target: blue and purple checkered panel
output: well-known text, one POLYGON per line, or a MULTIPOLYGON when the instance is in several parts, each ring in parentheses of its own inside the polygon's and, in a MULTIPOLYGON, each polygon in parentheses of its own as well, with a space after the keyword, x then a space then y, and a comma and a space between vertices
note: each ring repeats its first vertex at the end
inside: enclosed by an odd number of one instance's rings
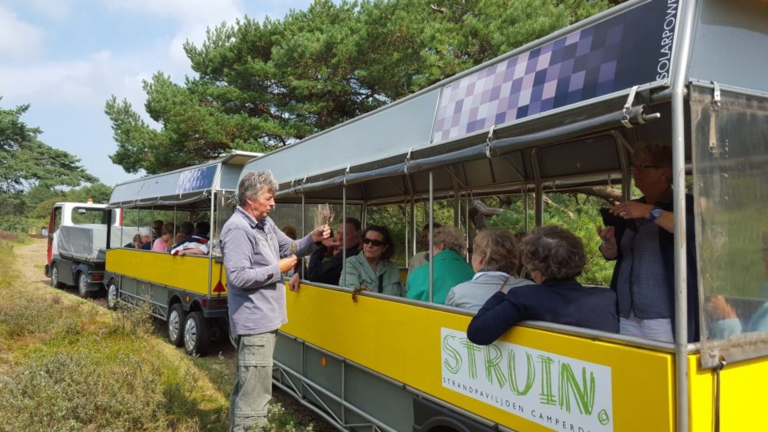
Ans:
POLYGON ((177 183, 176 193, 184 193, 208 189, 212 188, 216 172, 217 165, 211 165, 182 172, 177 183))
POLYGON ((507 60, 502 61, 445 86, 442 90, 436 121, 433 130, 433 142, 440 142, 579 102, 625 89, 634 85, 659 81, 661 67, 670 66, 659 61, 669 54, 660 51, 671 39, 668 18, 672 16, 672 26, 676 25, 677 0, 654 0, 507 60))

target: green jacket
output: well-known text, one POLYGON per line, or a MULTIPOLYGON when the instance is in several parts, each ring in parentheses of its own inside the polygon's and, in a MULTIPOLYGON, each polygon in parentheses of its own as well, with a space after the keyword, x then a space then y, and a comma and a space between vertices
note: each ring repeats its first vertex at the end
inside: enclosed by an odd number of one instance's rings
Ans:
POLYGON ((395 296, 404 296, 404 288, 400 279, 399 268, 396 264, 388 260, 380 260, 377 266, 377 271, 374 275, 373 271, 362 251, 358 255, 347 258, 344 274, 340 280, 339 285, 349 288, 355 288, 362 285, 366 286, 374 292, 395 296), (380 276, 383 283, 383 287, 379 287, 379 282, 380 276), (346 280, 343 279, 346 274, 346 280))
MULTIPOLYGON (((444 250, 434 256, 433 271, 434 276, 433 291, 433 303, 444 304, 446 298, 451 289, 457 285, 472 279, 474 272, 471 266, 467 263, 463 257, 453 250, 444 250)), ((413 270, 407 281, 407 298, 425 301, 429 301, 429 265, 424 265, 413 270)))

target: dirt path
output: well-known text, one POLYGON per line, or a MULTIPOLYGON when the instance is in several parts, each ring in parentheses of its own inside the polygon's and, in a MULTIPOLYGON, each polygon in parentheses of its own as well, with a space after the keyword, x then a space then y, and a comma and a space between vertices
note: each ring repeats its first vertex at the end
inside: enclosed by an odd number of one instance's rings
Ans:
MULTIPOLYGON (((44 275, 44 267, 47 261, 47 238, 33 238, 33 244, 13 247, 17 260, 17 266, 21 272, 22 279, 36 288, 54 290, 50 285, 50 279, 44 275)), ((235 359, 234 350, 229 341, 224 341, 214 341, 211 352, 214 354, 205 357, 197 358, 192 361, 206 373, 216 369, 216 365, 223 366, 226 371, 225 382, 220 383, 219 391, 228 396, 230 384, 235 379, 235 359)), ((274 387, 273 391, 274 401, 282 405, 284 410, 304 424, 313 423, 315 431, 330 431, 336 429, 308 408, 299 403, 290 395, 274 387)), ((101 297, 88 300, 106 309, 106 299, 101 297)), ((164 338, 165 324, 158 321, 157 332, 159 338, 164 338)), ((79 298, 76 288, 72 287, 65 290, 67 294, 79 298)))

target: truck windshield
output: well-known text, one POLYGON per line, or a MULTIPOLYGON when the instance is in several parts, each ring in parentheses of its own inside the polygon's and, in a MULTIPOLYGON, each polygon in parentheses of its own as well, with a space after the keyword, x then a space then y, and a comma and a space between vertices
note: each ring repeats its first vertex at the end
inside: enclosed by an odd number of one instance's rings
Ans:
POLYGON ((77 207, 72 210, 72 222, 74 225, 95 224, 107 224, 107 210, 100 208, 93 208, 77 207))

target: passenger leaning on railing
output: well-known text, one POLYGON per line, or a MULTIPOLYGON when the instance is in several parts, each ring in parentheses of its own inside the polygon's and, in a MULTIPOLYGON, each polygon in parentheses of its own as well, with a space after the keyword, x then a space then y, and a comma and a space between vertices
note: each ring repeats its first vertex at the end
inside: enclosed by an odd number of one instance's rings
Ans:
POLYGON ((505 292, 512 288, 534 284, 530 280, 522 278, 518 272, 520 259, 519 246, 514 235, 502 229, 487 228, 480 231, 474 239, 471 263, 475 273, 471 281, 464 282, 451 289, 446 299, 445 305, 478 311, 489 298, 503 286, 505 292))
POLYGON ((537 320, 617 333, 620 325, 616 313, 616 293, 606 288, 584 287, 574 279, 581 274, 586 263, 586 257, 581 239, 566 229, 555 226, 546 226, 537 229, 524 240, 522 246, 522 259, 537 285, 516 286, 505 294, 506 287, 502 285, 484 305, 472 320, 467 330, 468 338, 475 344, 488 345, 497 339, 514 325, 525 320, 537 320))
POLYGON ((395 296, 404 296, 404 290, 399 273, 399 268, 396 263, 389 261, 395 252, 395 246, 390 233, 386 226, 368 226, 363 234, 363 252, 346 259, 345 273, 339 281, 339 285, 358 290, 363 287, 373 292, 395 296))
MULTIPOLYGON (((432 303, 443 304, 450 290, 458 284, 472 279, 474 272, 471 266, 467 264, 463 256, 465 244, 464 236, 458 228, 450 226, 444 226, 434 230, 433 247, 431 254, 433 262, 433 276, 432 303)), ((409 277, 406 285, 408 298, 424 301, 429 301, 429 266, 425 265, 414 270, 409 277)))
MULTIPOLYGON (((303 277, 308 281, 332 285, 340 284, 345 248, 347 258, 358 255, 361 241, 361 224, 359 220, 349 216, 344 222, 339 224, 334 238, 327 239, 317 244, 318 248, 310 256, 309 265, 303 277)), ((300 275, 297 273, 292 276, 289 285, 292 291, 297 291, 300 286, 300 275)))

